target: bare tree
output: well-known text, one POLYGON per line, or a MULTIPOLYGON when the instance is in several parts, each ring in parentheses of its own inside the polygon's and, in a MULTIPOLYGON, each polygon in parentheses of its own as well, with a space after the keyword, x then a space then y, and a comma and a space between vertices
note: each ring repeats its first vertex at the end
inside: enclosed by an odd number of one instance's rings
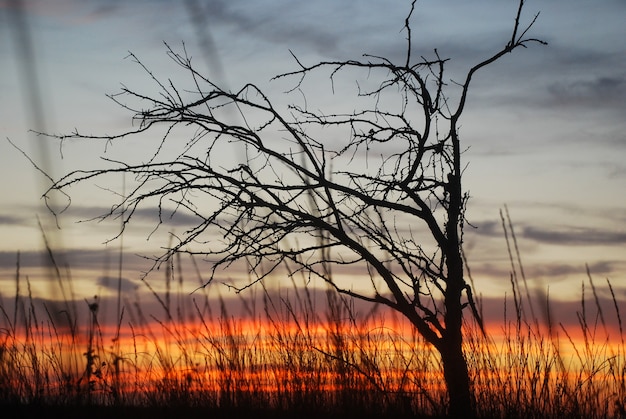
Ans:
POLYGON ((172 83, 162 83, 146 68, 161 90, 158 95, 146 96, 126 88, 112 99, 133 113, 138 126, 119 135, 95 136, 75 133, 57 138, 98 138, 112 141, 147 133, 160 132, 155 154, 148 161, 137 164, 115 161, 113 166, 89 171, 74 171, 55 182, 48 192, 68 190, 72 185, 116 173, 131 174, 138 183, 104 217, 124 216, 124 227, 140 207, 154 205, 195 216, 198 221, 154 262, 163 262, 179 251, 203 255, 211 265, 210 281, 234 263, 245 262, 253 275, 250 283, 231 285, 239 290, 252 286, 287 262, 291 272, 302 272, 322 280, 341 294, 389 307, 401 313, 440 354, 449 397, 449 414, 463 417, 474 411, 468 368, 462 346, 463 311, 467 306, 478 319, 470 287, 465 279, 462 251, 467 195, 462 188, 463 160, 458 128, 474 74, 519 47, 543 40, 526 37, 537 16, 524 26, 520 22, 524 1, 519 2, 511 36, 499 51, 469 69, 454 100, 446 94, 445 62, 435 49, 432 58, 412 56, 410 19, 415 5, 414 0, 404 24, 408 43, 400 64, 383 57, 364 55, 362 60, 326 61, 307 66, 295 57, 296 70, 279 75, 275 79, 293 78, 292 93, 302 92, 313 75, 326 70, 333 88, 345 74, 361 82, 355 94, 355 108, 346 113, 313 111, 303 95, 286 107, 279 107, 254 84, 247 84, 236 92, 226 91, 194 69, 187 52, 177 53, 167 46, 169 56, 187 72, 195 87, 192 100, 172 83), (362 267, 362 283, 351 284, 330 273, 329 267, 362 267), (226 158, 238 146, 243 159, 226 158), (165 147, 178 149, 174 157, 166 158, 165 147), (176 140, 179 127, 186 136, 184 141, 176 140), (146 107, 128 105, 125 101, 136 100, 146 107))

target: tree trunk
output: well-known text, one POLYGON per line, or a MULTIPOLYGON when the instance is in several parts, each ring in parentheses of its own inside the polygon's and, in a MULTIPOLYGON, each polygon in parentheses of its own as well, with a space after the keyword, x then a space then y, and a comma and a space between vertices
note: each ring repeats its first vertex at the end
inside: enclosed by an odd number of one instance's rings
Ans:
POLYGON ((445 292, 445 321, 446 329, 443 335, 442 340, 438 348, 442 358, 444 377, 448 391, 449 399, 449 416, 455 418, 471 418, 475 417, 474 405, 471 390, 467 362, 464 355, 462 345, 463 341, 462 326, 463 325, 461 296, 465 286, 463 274, 463 261, 458 246, 454 249, 449 249, 447 263, 448 272, 447 285, 445 292))
POLYGON ((442 359, 445 381, 447 386, 449 398, 449 416, 455 418, 470 418, 475 417, 475 413, 469 378, 468 367, 463 351, 462 345, 463 341, 462 327, 463 323, 462 314, 463 307, 461 303, 461 296, 465 286, 463 274, 463 261, 458 247, 448 253, 447 265, 449 274, 445 294, 445 320, 446 328, 439 349, 442 359))
POLYGON ((444 376, 449 396, 449 402, 448 415, 452 418, 474 418, 475 414, 470 385, 467 363, 460 345, 444 345, 440 352, 442 359, 444 376))
MULTIPOLYGON (((446 312, 445 316, 446 328, 439 350, 441 355, 445 382, 448 390, 449 400, 448 416, 455 418, 471 418, 475 417, 474 407, 469 378, 467 362, 464 355, 462 345, 463 338, 462 333, 462 312, 461 295, 464 283, 463 276, 453 275, 448 280, 445 298, 446 312)), ((448 264, 449 270, 452 266, 458 275, 459 262, 462 270, 462 260, 460 256, 456 264, 448 264)))
MULTIPOLYGON (((463 308, 461 297, 465 287, 463 260, 460 247, 462 242, 458 227, 463 207, 461 189, 460 175, 450 175, 449 179, 450 205, 448 209, 448 219, 446 227, 447 242, 443 250, 446 255, 446 266, 447 270, 446 287, 444 294, 445 316, 445 329, 439 349, 442 359, 445 381, 448 389, 449 401, 448 416, 455 418, 471 418, 475 417, 474 405, 470 385, 467 362, 463 353, 462 343, 463 339, 462 329, 463 323, 463 308)), ((459 147, 455 147, 455 164, 460 165, 459 147)), ((458 138, 454 133, 452 138, 457 140, 454 145, 458 145, 458 138)))

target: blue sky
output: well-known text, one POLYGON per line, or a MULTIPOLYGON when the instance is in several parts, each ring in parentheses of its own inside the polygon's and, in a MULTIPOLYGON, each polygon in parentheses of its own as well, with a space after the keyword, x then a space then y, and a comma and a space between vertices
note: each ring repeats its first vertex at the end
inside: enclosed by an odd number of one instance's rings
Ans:
MULTIPOLYGON (((179 51, 184 41, 197 66, 233 90, 250 80, 278 98, 281 87, 268 81, 273 75, 296 68, 289 49, 307 64, 322 59, 359 58, 363 52, 395 59, 404 55, 405 34, 401 31, 410 1, 363 0, 359 2, 264 0, 197 2, 201 7, 193 13, 188 5, 195 2, 172 1, 22 0, 23 12, 30 32, 45 121, 37 122, 28 98, 29 84, 14 20, 13 2, 0 0, 0 185, 1 281, 12 281, 17 249, 23 252, 23 264, 37 279, 38 253, 42 245, 36 217, 40 217, 55 244, 66 249, 71 268, 86 278, 77 291, 91 295, 105 264, 102 251, 114 252, 119 244, 101 244, 114 235, 116 223, 75 223, 112 204, 94 187, 74 192, 72 209, 60 220, 61 230, 56 230, 39 197, 48 183, 4 138, 9 138, 57 177, 73 168, 98 166, 105 145, 65 143, 62 157, 57 143, 27 134, 40 123, 47 132, 68 133, 76 128, 85 133, 114 133, 130 127, 130 116, 104 95, 117 92, 122 83, 136 90, 155 93, 155 87, 137 65, 125 58, 131 50, 160 77, 181 81, 184 74, 166 57, 164 41, 179 51)), ((523 18, 529 22, 537 11, 541 13, 531 33, 550 44, 518 50, 477 75, 460 131, 467 147, 465 184, 472 196, 467 217, 478 228, 468 233, 466 249, 479 292, 494 296, 508 290, 508 257, 498 211, 507 203, 514 223, 527 276, 535 287, 550 287, 552 296, 575 298, 585 277, 585 263, 599 282, 610 277, 620 297, 626 299, 626 287, 622 285, 626 272, 626 54, 625 3, 621 1, 529 0, 523 18)), ((496 0, 446 1, 418 0, 413 22, 414 54, 430 55, 435 47, 443 57, 450 58, 448 78, 457 79, 471 66, 498 50, 509 38, 517 2, 496 0)), ((132 255, 157 252, 166 235, 146 236, 152 230, 149 213, 124 237, 126 278, 135 282, 142 262, 132 255)), ((108 152, 115 156, 141 158, 142 146, 131 144, 108 152)), ((329 94, 328 85, 308 94, 329 94)))

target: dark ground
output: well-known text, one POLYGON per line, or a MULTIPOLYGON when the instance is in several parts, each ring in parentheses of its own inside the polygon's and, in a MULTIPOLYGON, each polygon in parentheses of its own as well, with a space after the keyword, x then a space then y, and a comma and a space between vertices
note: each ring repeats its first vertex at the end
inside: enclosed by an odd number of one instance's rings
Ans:
POLYGON ((42 406, 20 405, 0 405, 0 417, 10 419, 8 418, 77 419, 158 419, 164 418, 187 419, 213 418, 218 419, 251 418, 256 419, 315 419, 319 418, 330 419, 383 419, 387 417, 395 419, 402 419, 410 416, 395 415, 383 416, 376 414, 340 412, 334 413, 324 412, 260 410, 230 409, 217 409, 194 407, 115 407, 93 406, 42 406))

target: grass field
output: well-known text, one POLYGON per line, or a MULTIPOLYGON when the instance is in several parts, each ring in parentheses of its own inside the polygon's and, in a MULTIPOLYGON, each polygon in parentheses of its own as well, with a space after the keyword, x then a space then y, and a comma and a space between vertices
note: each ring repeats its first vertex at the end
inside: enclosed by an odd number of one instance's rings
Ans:
MULTIPOLYGON (((14 297, 0 301, 0 409, 16 417, 122 417, 143 418, 176 417, 294 417, 439 417, 446 411, 446 397, 438 355, 401 319, 386 311, 362 312, 353 303, 330 292, 322 293, 295 285, 283 293, 261 288, 254 298, 242 296, 245 315, 233 315, 222 298, 210 298, 204 289, 190 295, 173 286, 174 270, 166 272, 167 289, 163 294, 152 292, 161 314, 146 313, 141 302, 126 301, 115 325, 101 321, 102 309, 97 296, 88 301, 66 300, 47 304, 31 296, 29 279, 22 278, 17 270, 14 297)), ((502 300, 503 321, 499 328, 490 328, 486 337, 472 320, 465 325, 465 345, 479 417, 545 418, 597 418, 625 416, 626 398, 626 356, 619 304, 607 280, 614 304, 609 310, 599 303, 592 277, 587 277, 593 294, 581 297, 578 328, 570 331, 561 324, 550 324, 531 316, 514 272, 511 277, 512 294, 502 300), (616 320, 619 331, 607 324, 609 317, 616 320)))

